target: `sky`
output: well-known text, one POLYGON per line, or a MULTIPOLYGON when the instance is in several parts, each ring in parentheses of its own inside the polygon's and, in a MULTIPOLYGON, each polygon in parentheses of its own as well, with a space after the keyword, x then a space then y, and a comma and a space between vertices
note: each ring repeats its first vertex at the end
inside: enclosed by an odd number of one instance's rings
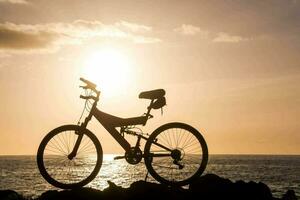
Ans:
MULTIPOLYGON (((60 125, 77 123, 85 101, 78 98, 82 92, 79 88, 80 83, 79 78, 83 77, 95 81, 102 93, 98 106, 100 110, 125 118, 142 115, 145 111, 149 101, 138 99, 140 91, 161 88, 166 90, 167 105, 162 116, 159 110, 153 111, 154 119, 149 120, 146 127, 142 127, 145 132, 150 133, 159 126, 167 122, 178 121, 190 124, 199 130, 206 140, 210 154, 300 154, 300 24, 300 0, 272 0, 260 1, 226 0, 222 1, 216 0, 205 1, 197 0, 182 1, 176 0, 119 0, 0 0, 0 137, 0 155, 13 154, 35 154, 42 138, 51 130, 60 125)), ((97 135, 105 153, 124 153, 118 145, 96 120, 92 120, 88 128, 97 135)))

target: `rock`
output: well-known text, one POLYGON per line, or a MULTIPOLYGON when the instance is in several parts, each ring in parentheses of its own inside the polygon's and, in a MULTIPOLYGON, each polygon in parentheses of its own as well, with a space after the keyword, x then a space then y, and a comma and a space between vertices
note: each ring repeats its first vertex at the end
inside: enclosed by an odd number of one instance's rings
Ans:
POLYGON ((143 181, 138 181, 131 184, 131 185, 127 190, 127 191, 129 195, 129 199, 149 199, 153 200, 158 199, 170 199, 175 200, 180 199, 184 199, 186 196, 187 191, 185 191, 180 188, 169 187, 165 185, 154 183, 147 182, 143 181))
POLYGON ((215 193, 215 191, 223 192, 228 192, 232 183, 229 179, 225 179, 218 176, 214 174, 207 174, 194 180, 189 186, 189 188, 190 192, 194 192, 198 193, 207 194, 215 193))
POLYGON ((101 199, 102 195, 103 197, 103 193, 102 191, 90 188, 79 188, 77 189, 69 190, 65 190, 59 191, 53 190, 45 192, 39 197, 38 196, 38 200, 73 200, 96 199, 101 199))
MULTIPOLYGON (((278 200, 274 198, 268 186, 261 182, 257 183, 252 181, 248 182, 240 181, 233 182, 228 179, 223 178, 213 174, 207 174, 197 178, 190 184, 189 189, 185 189, 178 187, 172 187, 161 184, 142 181, 138 181, 131 184, 130 188, 123 188, 110 181, 108 183, 109 187, 102 191, 91 188, 80 188, 69 190, 52 190, 44 192, 37 200, 109 200, 113 199, 132 200, 138 200, 142 199, 151 200, 165 199, 180 200, 204 200, 208 199, 211 200, 215 199, 246 200, 278 200)), ((25 200, 25 198, 11 190, 0 191, 0 200, 25 200)), ((294 190, 289 190, 283 195, 282 200, 297 200, 294 190)))
POLYGON ((297 200, 297 198, 294 191, 293 190, 289 190, 283 195, 282 200, 297 200))
POLYGON ((271 200, 273 199, 272 194, 268 186, 262 183, 256 183, 251 181, 247 183, 243 181, 238 181, 234 183, 228 179, 222 178, 214 174, 207 174, 198 178, 191 183, 189 189, 191 193, 194 193, 206 199, 243 199, 248 200, 252 199, 271 200))
POLYGON ((102 198, 105 199, 129 199, 127 198, 128 194, 125 193, 125 191, 126 189, 116 185, 116 184, 110 181, 108 181, 108 183, 109 187, 103 190, 102 194, 102 198))
POLYGON ((233 182, 234 192, 235 196, 246 199, 257 199, 272 200, 273 198, 271 191, 269 187, 263 183, 259 182, 260 183, 256 183, 252 181, 251 181, 247 183, 243 181, 238 181, 234 183, 233 182))
POLYGON ((3 200, 23 200, 24 198, 16 192, 12 190, 0 190, 0 199, 3 200))

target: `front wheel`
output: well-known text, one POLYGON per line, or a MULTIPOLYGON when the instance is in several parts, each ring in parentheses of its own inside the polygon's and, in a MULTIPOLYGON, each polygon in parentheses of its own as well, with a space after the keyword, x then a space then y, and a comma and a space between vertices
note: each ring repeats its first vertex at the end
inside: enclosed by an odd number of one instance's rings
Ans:
POLYGON ((150 136, 145 146, 145 164, 150 174, 159 182, 169 185, 175 185, 180 186, 189 184, 192 179, 202 174, 206 167, 208 160, 208 150, 207 145, 202 135, 195 128, 183 123, 176 122, 163 125, 156 129, 150 136))
POLYGON ((64 125, 53 130, 46 135, 40 144, 37 155, 37 163, 41 174, 45 179, 46 181, 54 186, 64 189, 71 189, 84 186, 94 179, 98 173, 102 164, 103 154, 101 144, 94 134, 88 130, 76 125, 64 125), (72 151, 80 133, 84 135, 83 136, 76 155, 74 158, 67 157, 72 151))

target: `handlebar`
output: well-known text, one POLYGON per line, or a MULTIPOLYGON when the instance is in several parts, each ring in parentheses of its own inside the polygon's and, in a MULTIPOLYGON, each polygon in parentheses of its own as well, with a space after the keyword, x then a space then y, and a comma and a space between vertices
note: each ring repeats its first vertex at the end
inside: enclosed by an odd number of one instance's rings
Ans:
POLYGON ((94 91, 95 93, 99 93, 98 89, 97 91, 96 88, 97 87, 95 83, 92 82, 81 77, 80 80, 86 84, 85 86, 80 86, 81 88, 86 89, 90 89, 94 91))
POLYGON ((88 99, 92 99, 96 101, 100 100, 99 99, 100 91, 99 92, 96 88, 96 84, 92 82, 81 77, 80 80, 86 84, 85 86, 79 86, 84 89, 89 89, 96 93, 96 96, 86 96, 80 95, 80 98, 88 100, 88 99))
POLYGON ((92 99, 96 101, 98 100, 98 98, 94 96, 86 96, 80 95, 80 98, 88 100, 88 99, 92 99))
POLYGON ((87 84, 87 87, 96 88, 96 84, 92 82, 81 77, 80 80, 87 84))

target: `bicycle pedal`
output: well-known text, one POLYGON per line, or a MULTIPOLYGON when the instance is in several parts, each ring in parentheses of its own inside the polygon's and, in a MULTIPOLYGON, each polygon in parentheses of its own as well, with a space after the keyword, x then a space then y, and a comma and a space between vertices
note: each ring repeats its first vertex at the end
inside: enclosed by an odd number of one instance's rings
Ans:
POLYGON ((118 156, 114 157, 114 160, 124 159, 126 157, 124 156, 118 156))

